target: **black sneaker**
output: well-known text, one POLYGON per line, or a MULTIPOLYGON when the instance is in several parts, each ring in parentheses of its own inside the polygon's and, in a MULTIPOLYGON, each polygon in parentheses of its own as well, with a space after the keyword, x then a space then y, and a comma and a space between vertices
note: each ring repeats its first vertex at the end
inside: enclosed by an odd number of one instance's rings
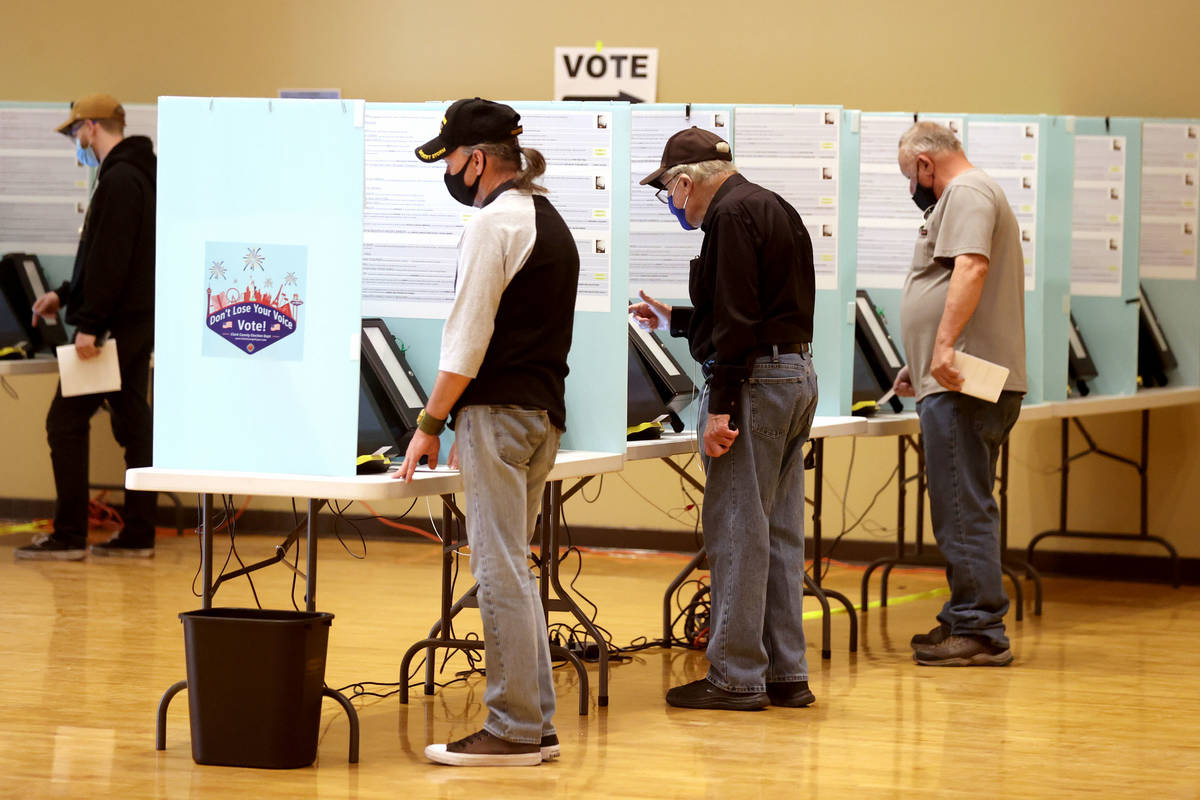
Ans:
POLYGON ((424 752, 425 756, 436 763, 458 766, 531 766, 541 764, 543 760, 540 743, 516 743, 501 739, 483 729, 459 740, 446 744, 436 744, 427 746, 424 752))
POLYGON ((33 543, 15 549, 14 556, 16 560, 40 560, 71 561, 84 560, 87 551, 84 545, 68 544, 56 539, 52 536, 43 534, 35 537, 33 543))
POLYGON ((910 641, 910 646, 915 649, 921 647, 925 647, 937 645, 944 641, 950 636, 950 627, 940 623, 939 625, 925 634, 915 634, 910 641))
POLYGON ((984 637, 951 635, 937 645, 919 648, 914 653, 914 659, 917 664, 927 666, 1006 666, 1013 661, 1012 649, 994 645, 984 637))
POLYGON ((122 540, 119 536, 115 536, 106 542, 91 545, 88 550, 93 557, 108 558, 150 558, 154 557, 155 549, 152 541, 149 545, 132 543, 122 540))
POLYGON ((559 758, 561 754, 561 749, 558 738, 556 734, 550 734, 542 737, 540 743, 540 751, 542 762, 551 761, 559 758))
POLYGON ((815 702, 815 696, 809 688, 807 680, 796 682, 766 682, 766 692, 771 705, 785 707, 806 707, 815 702))
POLYGON ((672 688, 666 693, 666 700, 669 705, 682 708, 711 709, 753 711, 765 708, 769 702, 768 696, 764 692, 744 693, 727 691, 711 683, 705 678, 685 685, 672 688))

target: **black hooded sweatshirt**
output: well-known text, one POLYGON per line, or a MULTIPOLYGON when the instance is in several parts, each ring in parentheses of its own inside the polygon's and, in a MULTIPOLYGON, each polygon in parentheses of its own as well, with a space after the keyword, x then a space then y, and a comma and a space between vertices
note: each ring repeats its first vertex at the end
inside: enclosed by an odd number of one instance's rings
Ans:
POLYGON ((97 185, 86 214, 71 279, 56 290, 66 309, 66 321, 83 333, 96 335, 115 330, 153 330, 156 196, 156 158, 151 140, 143 136, 124 138, 113 148, 101 164, 97 185))

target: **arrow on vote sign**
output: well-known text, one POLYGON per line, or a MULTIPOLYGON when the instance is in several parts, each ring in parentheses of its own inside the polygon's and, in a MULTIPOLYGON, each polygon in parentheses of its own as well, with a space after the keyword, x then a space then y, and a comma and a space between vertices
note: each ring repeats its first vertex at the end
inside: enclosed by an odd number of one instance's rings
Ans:
POLYGON ((628 102, 654 102, 656 98, 658 55, 657 48, 607 48, 598 44, 594 47, 560 47, 555 49, 555 100, 621 101, 628 102))

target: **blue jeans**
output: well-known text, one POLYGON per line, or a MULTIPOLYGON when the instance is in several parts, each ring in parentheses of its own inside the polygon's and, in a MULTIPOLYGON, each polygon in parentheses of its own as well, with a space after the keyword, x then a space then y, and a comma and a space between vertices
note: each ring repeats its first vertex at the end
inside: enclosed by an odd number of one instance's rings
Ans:
MULTIPOLYGON (((757 359, 741 395, 737 423, 740 432, 729 451, 717 459, 701 455, 706 475, 702 521, 711 574, 710 636, 706 654, 710 664, 708 680, 724 690, 747 693, 764 691, 766 682, 794 682, 808 679, 802 618, 805 509, 803 447, 810 430, 817 400, 817 380, 809 355, 787 354, 757 359)), ((707 384, 700 401, 698 429, 702 432, 707 420, 709 397, 707 384)))
POLYGON ((534 743, 555 731, 551 721, 556 708, 545 616, 537 582, 528 563, 529 544, 540 506, 545 481, 557 454, 561 432, 551 424, 544 410, 502 406, 470 406, 460 410, 456 422, 456 443, 464 481, 467 531, 471 549, 470 566, 479 586, 478 597, 484 632, 487 687, 483 698, 489 712, 483 728, 493 735, 512 742, 534 743))
POLYGON ((920 421, 934 535, 947 564, 946 574, 952 594, 937 618, 954 635, 969 635, 987 638, 993 645, 1008 647, 1003 618, 1010 605, 1002 581, 998 507, 993 496, 997 462, 1001 448, 1020 412, 1022 393, 1004 391, 995 404, 957 392, 949 391, 926 396, 917 405, 920 421))

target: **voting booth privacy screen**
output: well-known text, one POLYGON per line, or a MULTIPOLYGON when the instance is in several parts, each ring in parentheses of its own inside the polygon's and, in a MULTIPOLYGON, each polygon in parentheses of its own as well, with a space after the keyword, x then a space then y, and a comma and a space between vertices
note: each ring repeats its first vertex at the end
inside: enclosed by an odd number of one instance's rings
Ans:
MULTIPOLYGON (((959 135, 969 159, 1001 183, 1020 225, 1026 275, 1027 402, 1062 399, 1083 381, 1091 392, 1124 395, 1146 380, 1146 344, 1139 360, 1139 330, 1148 307, 1169 350, 1155 347, 1161 363, 1153 383, 1200 384, 1200 282, 1196 278, 1200 126, 1192 121, 854 111, 832 106, 516 102, 525 130, 520 143, 541 150, 549 166, 541 181, 574 236, 581 267, 567 390, 566 448, 620 453, 628 420, 631 355, 626 306, 643 291, 669 304, 688 303, 688 266, 700 249, 703 231, 685 231, 639 179, 657 167, 665 141, 694 124, 730 140, 738 170, 796 206, 813 240, 817 288, 813 344, 822 415, 849 414, 855 384, 857 289, 870 290, 871 317, 889 332, 893 353, 871 352, 886 374, 859 364, 880 388, 903 358, 899 297, 921 219, 896 162, 898 138, 917 118, 940 122, 959 135)), ((417 402, 436 380, 442 328, 456 291, 458 239, 476 209, 460 205, 444 190, 443 166, 418 163, 411 151, 437 131, 446 103, 161 98, 139 125, 158 116, 159 172, 155 466, 348 475, 369 442, 403 444, 415 404, 391 400, 370 363, 362 364, 363 316, 380 320, 415 380, 417 402), (287 133, 298 126, 313 133, 303 144, 287 133)), ((4 250, 40 258, 44 284, 65 278, 77 228, 92 177, 51 137, 37 163, 57 176, 41 217, 17 225, 4 250)), ((37 127, 65 108, 0 106, 33 141, 37 127)), ((685 340, 659 336, 685 379, 702 382, 685 340)), ((697 405, 681 391, 666 402, 692 427, 697 405)), ((0 218, 17 207, 0 192, 0 218)), ((21 312, 7 309, 17 329, 21 312)))
POLYGON ((154 398, 154 467, 348 476, 355 472, 361 327, 362 173, 362 102, 162 98, 159 105, 159 137, 154 398))

